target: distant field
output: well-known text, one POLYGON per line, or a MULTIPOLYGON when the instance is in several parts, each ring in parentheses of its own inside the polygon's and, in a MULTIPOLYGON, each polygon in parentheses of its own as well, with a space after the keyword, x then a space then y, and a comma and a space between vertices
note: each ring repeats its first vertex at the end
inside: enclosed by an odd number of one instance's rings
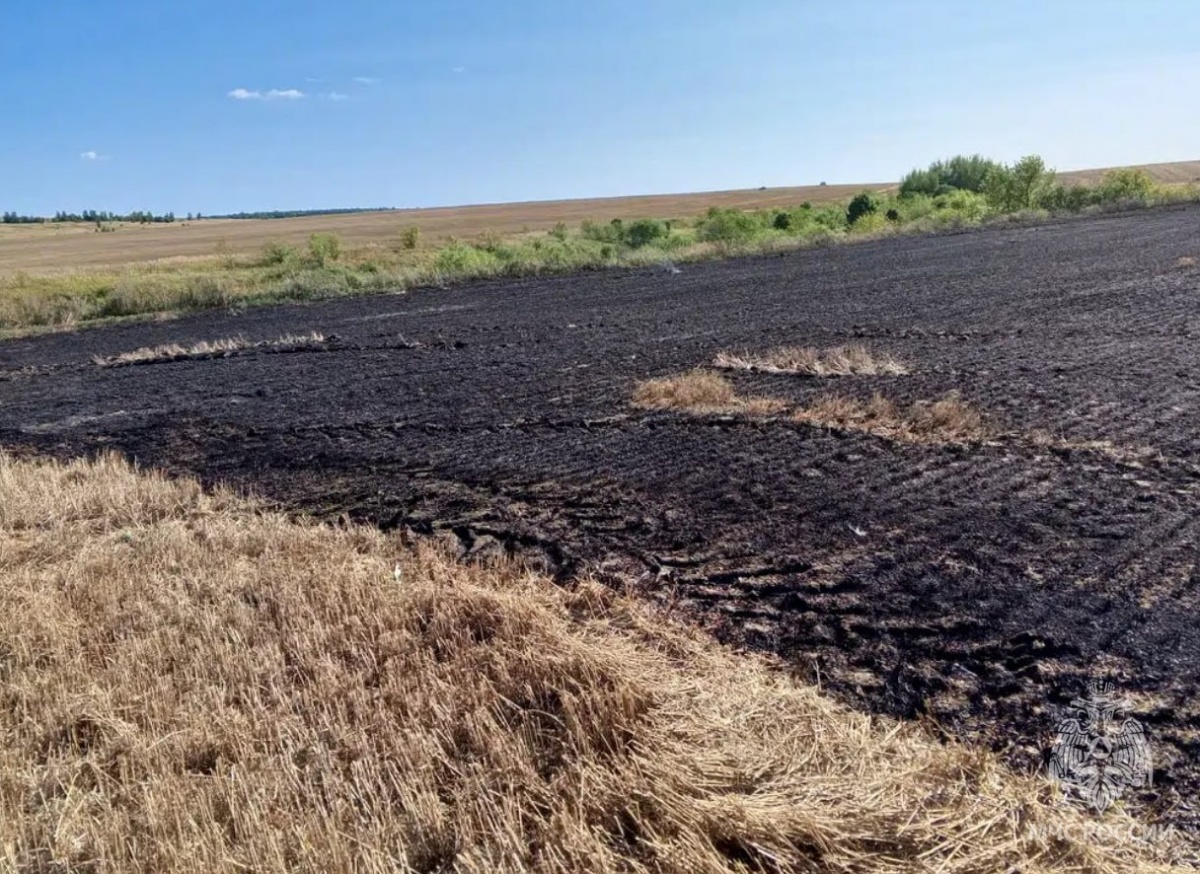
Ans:
MULTIPOLYGON (((1158 183, 1168 185, 1200 182, 1200 160, 1170 163, 1135 165, 1127 169, 1137 169, 1147 171, 1158 183)), ((1070 171, 1057 174, 1062 181, 1091 185, 1099 182, 1104 173, 1113 168, 1070 171)))
POLYGON ((426 241, 455 236, 467 238, 490 232, 508 236, 525 230, 544 231, 561 222, 576 225, 584 220, 690 217, 701 214, 713 206, 758 209, 809 202, 822 203, 847 199, 865 188, 887 190, 895 184, 878 184, 793 187, 752 190, 466 206, 315 216, 287 219, 209 219, 165 225, 121 225, 116 233, 98 233, 91 224, 0 226, 0 275, 17 271, 44 272, 64 269, 107 267, 166 258, 198 258, 258 251, 268 240, 303 244, 313 232, 337 232, 348 245, 395 241, 403 227, 418 225, 426 241))
MULTIPOLYGON (((303 244, 313 232, 325 231, 339 234, 348 245, 394 242, 404 227, 418 225, 426 242, 453 236, 472 238, 489 232, 510 237, 524 230, 545 231, 561 221, 574 226, 584 220, 694 217, 714 206, 748 209, 794 206, 807 200, 815 204, 844 200, 865 189, 881 191, 895 190, 896 183, 864 183, 849 185, 808 186, 677 194, 463 206, 265 220, 213 219, 169 225, 120 225, 117 233, 98 233, 91 224, 61 225, 0 225, 0 275, 23 271, 42 273, 84 268, 102 268, 163 259, 189 259, 256 252, 269 240, 303 244)), ((1168 185, 1200 181, 1200 161, 1151 165, 1141 166, 1157 181, 1168 185)), ((1098 181, 1106 169, 1092 169, 1059 174, 1064 181, 1091 184, 1098 181)))

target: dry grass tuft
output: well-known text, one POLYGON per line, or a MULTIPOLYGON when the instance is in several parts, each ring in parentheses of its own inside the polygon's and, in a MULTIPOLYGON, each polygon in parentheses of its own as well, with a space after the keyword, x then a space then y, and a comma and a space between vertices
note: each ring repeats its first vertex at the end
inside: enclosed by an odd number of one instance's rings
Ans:
POLYGON ((1075 451, 1090 452, 1130 466, 1139 467, 1147 462, 1160 461, 1164 458, 1160 451, 1148 446, 1126 445, 1116 444, 1109 440, 1067 439, 1044 429, 1035 429, 1026 435, 1030 444, 1036 447, 1068 452, 1075 451))
POLYGON ((713 363, 717 368, 754 370, 770 373, 779 373, 821 377, 856 375, 905 375, 910 371, 904 364, 889 354, 873 352, 863 345, 851 345, 819 350, 809 347, 783 347, 760 355, 720 352, 713 363))
POLYGON ((1180 268, 1188 268, 1195 267, 1197 263, 1197 258, 1189 256, 1185 256, 1178 259, 1175 265, 1180 268))
POLYGON ((224 339, 213 342, 203 341, 190 347, 174 344, 144 347, 114 356, 94 356, 93 361, 100 367, 115 367, 177 360, 191 358, 206 358, 244 350, 265 348, 283 351, 310 347, 322 344, 325 340, 323 335, 315 331, 305 335, 285 335, 272 341, 251 342, 242 337, 224 339))
POLYGON ((919 401, 903 409, 877 392, 869 401, 864 402, 854 398, 833 394, 821 396, 808 406, 794 414, 795 420, 809 425, 867 432, 893 440, 917 443, 966 443, 979 442, 994 436, 995 430, 977 409, 952 393, 937 401, 919 401))
POLYGON ((224 494, 137 473, 113 458, 67 464, 18 462, 0 454, 0 696, 0 867, 13 872, 329 872, 864 872, 1151 872, 1171 870, 1147 861, 1149 848, 1116 838, 1131 822, 1115 810, 1098 831, 1084 814, 1053 807, 1050 785, 1006 772, 989 753, 936 742, 917 729, 850 712, 756 658, 735 656, 699 635, 659 621, 600 586, 584 583, 570 592, 509 565, 463 567, 425 548, 409 553, 376 529, 324 527, 287 519, 224 494))
POLYGON ((783 401, 765 397, 742 398, 738 396, 732 383, 720 375, 700 368, 683 375, 653 379, 639 383, 634 389, 633 400, 635 405, 646 409, 687 411, 695 414, 718 413, 738 413, 750 415, 772 415, 783 411, 787 407, 783 401))

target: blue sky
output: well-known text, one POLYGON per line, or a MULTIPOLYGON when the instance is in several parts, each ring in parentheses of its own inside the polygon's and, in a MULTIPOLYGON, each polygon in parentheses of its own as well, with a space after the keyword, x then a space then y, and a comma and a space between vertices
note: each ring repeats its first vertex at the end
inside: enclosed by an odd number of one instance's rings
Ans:
POLYGON ((895 179, 911 167, 958 152, 981 152, 1007 161, 1035 151, 1059 169, 1200 158, 1200 24, 1194 0, 738 0, 585 0, 436 0, 274 0, 44 0, 13 4, 0 28, 0 209, 31 213, 85 209, 215 212, 345 206, 417 206, 895 179))

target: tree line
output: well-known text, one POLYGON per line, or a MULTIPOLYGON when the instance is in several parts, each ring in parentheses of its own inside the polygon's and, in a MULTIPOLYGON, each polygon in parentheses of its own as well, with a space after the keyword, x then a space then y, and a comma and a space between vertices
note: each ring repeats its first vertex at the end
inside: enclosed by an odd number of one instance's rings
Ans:
MULTIPOLYGON (((143 224, 162 223, 174 223, 177 219, 173 211, 158 215, 148 211, 133 211, 126 214, 120 214, 107 211, 85 210, 79 213, 60 211, 51 217, 21 215, 15 212, 6 212, 0 215, 0 224, 23 224, 68 223, 72 222, 101 224, 106 223, 123 222, 143 224)), ((187 221, 202 218, 199 214, 188 214, 187 221)))
MULTIPOLYGON (((144 211, 135 211, 125 214, 103 211, 85 210, 79 213, 59 211, 52 217, 22 215, 15 212, 6 212, 0 215, 0 224, 35 224, 81 222, 101 224, 105 223, 128 222, 143 224, 160 223, 172 223, 178 220, 172 211, 160 215, 144 211)), ((395 207, 368 207, 364 208, 345 208, 243 212, 206 216, 199 213, 188 213, 185 220, 193 221, 205 218, 234 219, 277 219, 310 216, 351 214, 368 212, 393 211, 395 207)))

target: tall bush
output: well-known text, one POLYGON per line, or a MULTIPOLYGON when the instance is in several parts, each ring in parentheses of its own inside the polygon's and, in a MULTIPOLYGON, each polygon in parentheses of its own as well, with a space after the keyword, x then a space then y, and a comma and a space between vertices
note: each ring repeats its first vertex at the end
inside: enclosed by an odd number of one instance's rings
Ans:
POLYGON ((342 249, 340 238, 336 234, 322 233, 313 233, 309 239, 309 251, 311 259, 317 266, 323 267, 335 261, 340 257, 342 249))
POLYGON ((699 237, 703 241, 733 243, 746 242, 754 238, 762 229, 762 225, 757 217, 753 214, 731 209, 722 209, 713 207, 706 215, 699 225, 699 237))
POLYGON ((669 230, 665 222, 653 219, 639 219, 628 226, 625 233, 627 244, 634 248, 640 248, 662 240, 668 236, 669 230))
POLYGON ((987 176, 984 192, 990 205, 998 211, 1008 213, 1039 206, 1042 198, 1055 184, 1054 172, 1047 168, 1043 159, 1038 156, 1026 156, 1011 166, 1002 166, 992 170, 987 176))
POLYGON ((872 192, 864 191, 856 196, 851 200, 847 209, 846 219, 849 224, 853 225, 866 216, 875 214, 878 210, 880 201, 877 195, 872 192))
POLYGON ((1155 184, 1149 174, 1143 170, 1125 168, 1108 171, 1102 178, 1097 191, 1100 200, 1107 202, 1127 200, 1145 200, 1151 198, 1155 191, 1155 184))
POLYGON ((901 182, 900 193, 902 197, 917 195, 937 196, 955 190, 962 190, 980 193, 984 191, 988 176, 995 170, 1001 169, 1001 164, 977 154, 969 156, 960 155, 933 163, 926 169, 915 169, 905 176, 901 182))

